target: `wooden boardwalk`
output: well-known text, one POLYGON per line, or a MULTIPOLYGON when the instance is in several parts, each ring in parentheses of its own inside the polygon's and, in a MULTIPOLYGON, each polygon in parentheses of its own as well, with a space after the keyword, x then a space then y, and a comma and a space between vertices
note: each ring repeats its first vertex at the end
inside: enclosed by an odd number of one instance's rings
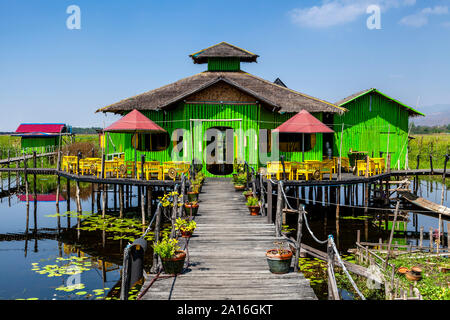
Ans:
MULTIPOLYGON (((208 180, 200 196, 200 207, 196 218, 197 228, 192 238, 188 241, 189 259, 190 264, 185 273, 172 278, 158 279, 142 297, 141 300, 173 299, 200 300, 247 300, 256 299, 260 300, 297 299, 317 299, 308 280, 300 273, 295 273, 291 270, 288 274, 278 275, 270 273, 265 256, 266 250, 274 248, 275 234, 275 225, 267 223, 267 217, 251 216, 245 205, 241 192, 235 192, 232 184, 228 181, 220 181, 208 180)), ((155 275, 149 275, 142 289, 146 288, 155 275)))

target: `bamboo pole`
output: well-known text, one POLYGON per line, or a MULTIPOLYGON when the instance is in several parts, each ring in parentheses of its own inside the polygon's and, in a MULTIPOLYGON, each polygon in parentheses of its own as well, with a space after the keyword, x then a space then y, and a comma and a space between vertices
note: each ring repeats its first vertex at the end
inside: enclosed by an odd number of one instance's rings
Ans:
POLYGON ((394 219, 392 225, 390 236, 387 249, 387 254, 384 267, 386 270, 388 262, 391 254, 391 247, 394 233, 395 225, 396 222, 399 209, 400 200, 398 198, 396 204, 396 205, 394 213, 394 219))
POLYGON ((304 207, 302 206, 300 210, 298 212, 297 233, 296 242, 297 247, 296 250, 294 264, 294 272, 297 272, 299 268, 299 259, 301 248, 302 229, 303 221, 304 207))

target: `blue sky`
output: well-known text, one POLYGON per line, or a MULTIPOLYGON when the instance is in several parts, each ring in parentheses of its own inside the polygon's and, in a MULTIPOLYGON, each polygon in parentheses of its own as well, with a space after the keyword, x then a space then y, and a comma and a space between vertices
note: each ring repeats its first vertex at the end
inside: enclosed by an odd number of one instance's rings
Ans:
POLYGON ((0 109, 0 131, 15 130, 20 122, 64 122, 74 126, 104 126, 118 118, 94 113, 96 109, 129 97, 164 85, 204 70, 206 65, 194 65, 188 55, 196 51, 224 40, 260 55, 258 63, 242 64, 244 70, 269 80, 279 77, 292 89, 332 102, 364 89, 375 87, 401 101, 425 112, 434 105, 450 105, 450 0, 363 0, 269 1, 259 0, 195 1, 146 1, 62 0, 28 1, 0 0, 0 109), (381 29, 368 30, 366 22, 370 15, 365 10, 371 4, 377 4, 381 9, 381 29), (81 30, 71 30, 66 27, 69 5, 77 5, 81 11, 81 30))

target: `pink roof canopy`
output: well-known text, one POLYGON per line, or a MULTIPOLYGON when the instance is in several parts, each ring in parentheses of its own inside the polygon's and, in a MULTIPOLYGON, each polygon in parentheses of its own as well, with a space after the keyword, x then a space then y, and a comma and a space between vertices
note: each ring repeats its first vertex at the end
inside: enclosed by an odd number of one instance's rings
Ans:
POLYGON ((135 109, 129 113, 122 118, 103 130, 106 132, 128 132, 132 133, 139 132, 167 132, 164 129, 155 123, 140 112, 135 109))
POLYGON ((31 133, 52 134, 58 134, 62 132, 65 127, 65 124, 51 123, 52 124, 40 123, 22 123, 24 124, 20 124, 18 128, 16 129, 15 133, 20 133, 24 134, 31 133))
POLYGON ((275 129, 272 132, 293 133, 331 133, 335 132, 312 115, 306 110, 303 110, 285 122, 275 129))

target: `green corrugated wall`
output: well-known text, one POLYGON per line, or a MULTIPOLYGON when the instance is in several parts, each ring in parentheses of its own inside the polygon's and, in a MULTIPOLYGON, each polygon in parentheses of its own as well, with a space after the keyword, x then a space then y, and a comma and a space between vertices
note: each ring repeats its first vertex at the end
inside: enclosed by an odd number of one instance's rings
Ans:
MULTIPOLYGON (((257 104, 221 104, 195 103, 180 103, 175 109, 164 111, 142 111, 147 117, 168 131, 170 137, 176 129, 184 129, 190 131, 191 119, 204 120, 210 121, 192 121, 194 137, 195 155, 199 159, 200 142, 202 151, 206 149, 205 133, 208 128, 219 126, 231 127, 234 131, 237 151, 234 155, 235 158, 245 160, 256 169, 265 164, 259 163, 258 150, 259 129, 273 129, 296 114, 294 113, 274 113, 257 104), (249 136, 245 139, 243 135, 238 135, 239 129, 244 133, 249 132, 249 136), (232 119, 237 121, 223 121, 232 119)), ((125 152, 126 160, 134 160, 134 150, 131 145, 131 134, 111 134, 111 138, 117 150, 113 150, 112 144, 109 142, 109 153, 118 152, 125 152)), ((138 161, 142 153, 146 155, 146 160, 168 161, 172 160, 173 143, 166 150, 155 152, 138 152, 138 161)), ((311 150, 305 153, 305 159, 318 160, 322 159, 322 134, 316 134, 316 146, 311 150)), ((186 143, 187 148, 179 160, 192 161, 192 140, 188 136, 186 143)), ((285 155, 286 161, 301 161, 301 152, 281 152, 280 155, 285 155)), ((214 176, 206 171, 205 163, 202 170, 206 176, 214 176)), ((321 120, 323 114, 312 114, 321 120)))
POLYGON ((239 58, 209 58, 208 61, 208 71, 239 71, 240 69, 240 62, 239 58))
POLYGON ((58 138, 52 137, 45 137, 47 138, 41 137, 31 137, 27 138, 23 137, 21 139, 21 147, 22 149, 27 151, 28 152, 36 151, 37 152, 44 152, 46 147, 51 146, 57 146, 58 142, 58 138))
POLYGON ((350 149, 358 151, 368 151, 370 156, 379 157, 380 151, 384 152, 383 157, 386 158, 388 138, 389 132, 389 151, 391 154, 391 168, 397 168, 397 161, 400 160, 400 168, 404 167, 407 150, 408 136, 408 112, 396 103, 376 93, 371 93, 360 97, 344 105, 349 111, 342 116, 334 115, 334 154, 338 157, 340 148, 342 125, 344 122, 344 128, 342 136, 342 156, 347 157, 350 149))

